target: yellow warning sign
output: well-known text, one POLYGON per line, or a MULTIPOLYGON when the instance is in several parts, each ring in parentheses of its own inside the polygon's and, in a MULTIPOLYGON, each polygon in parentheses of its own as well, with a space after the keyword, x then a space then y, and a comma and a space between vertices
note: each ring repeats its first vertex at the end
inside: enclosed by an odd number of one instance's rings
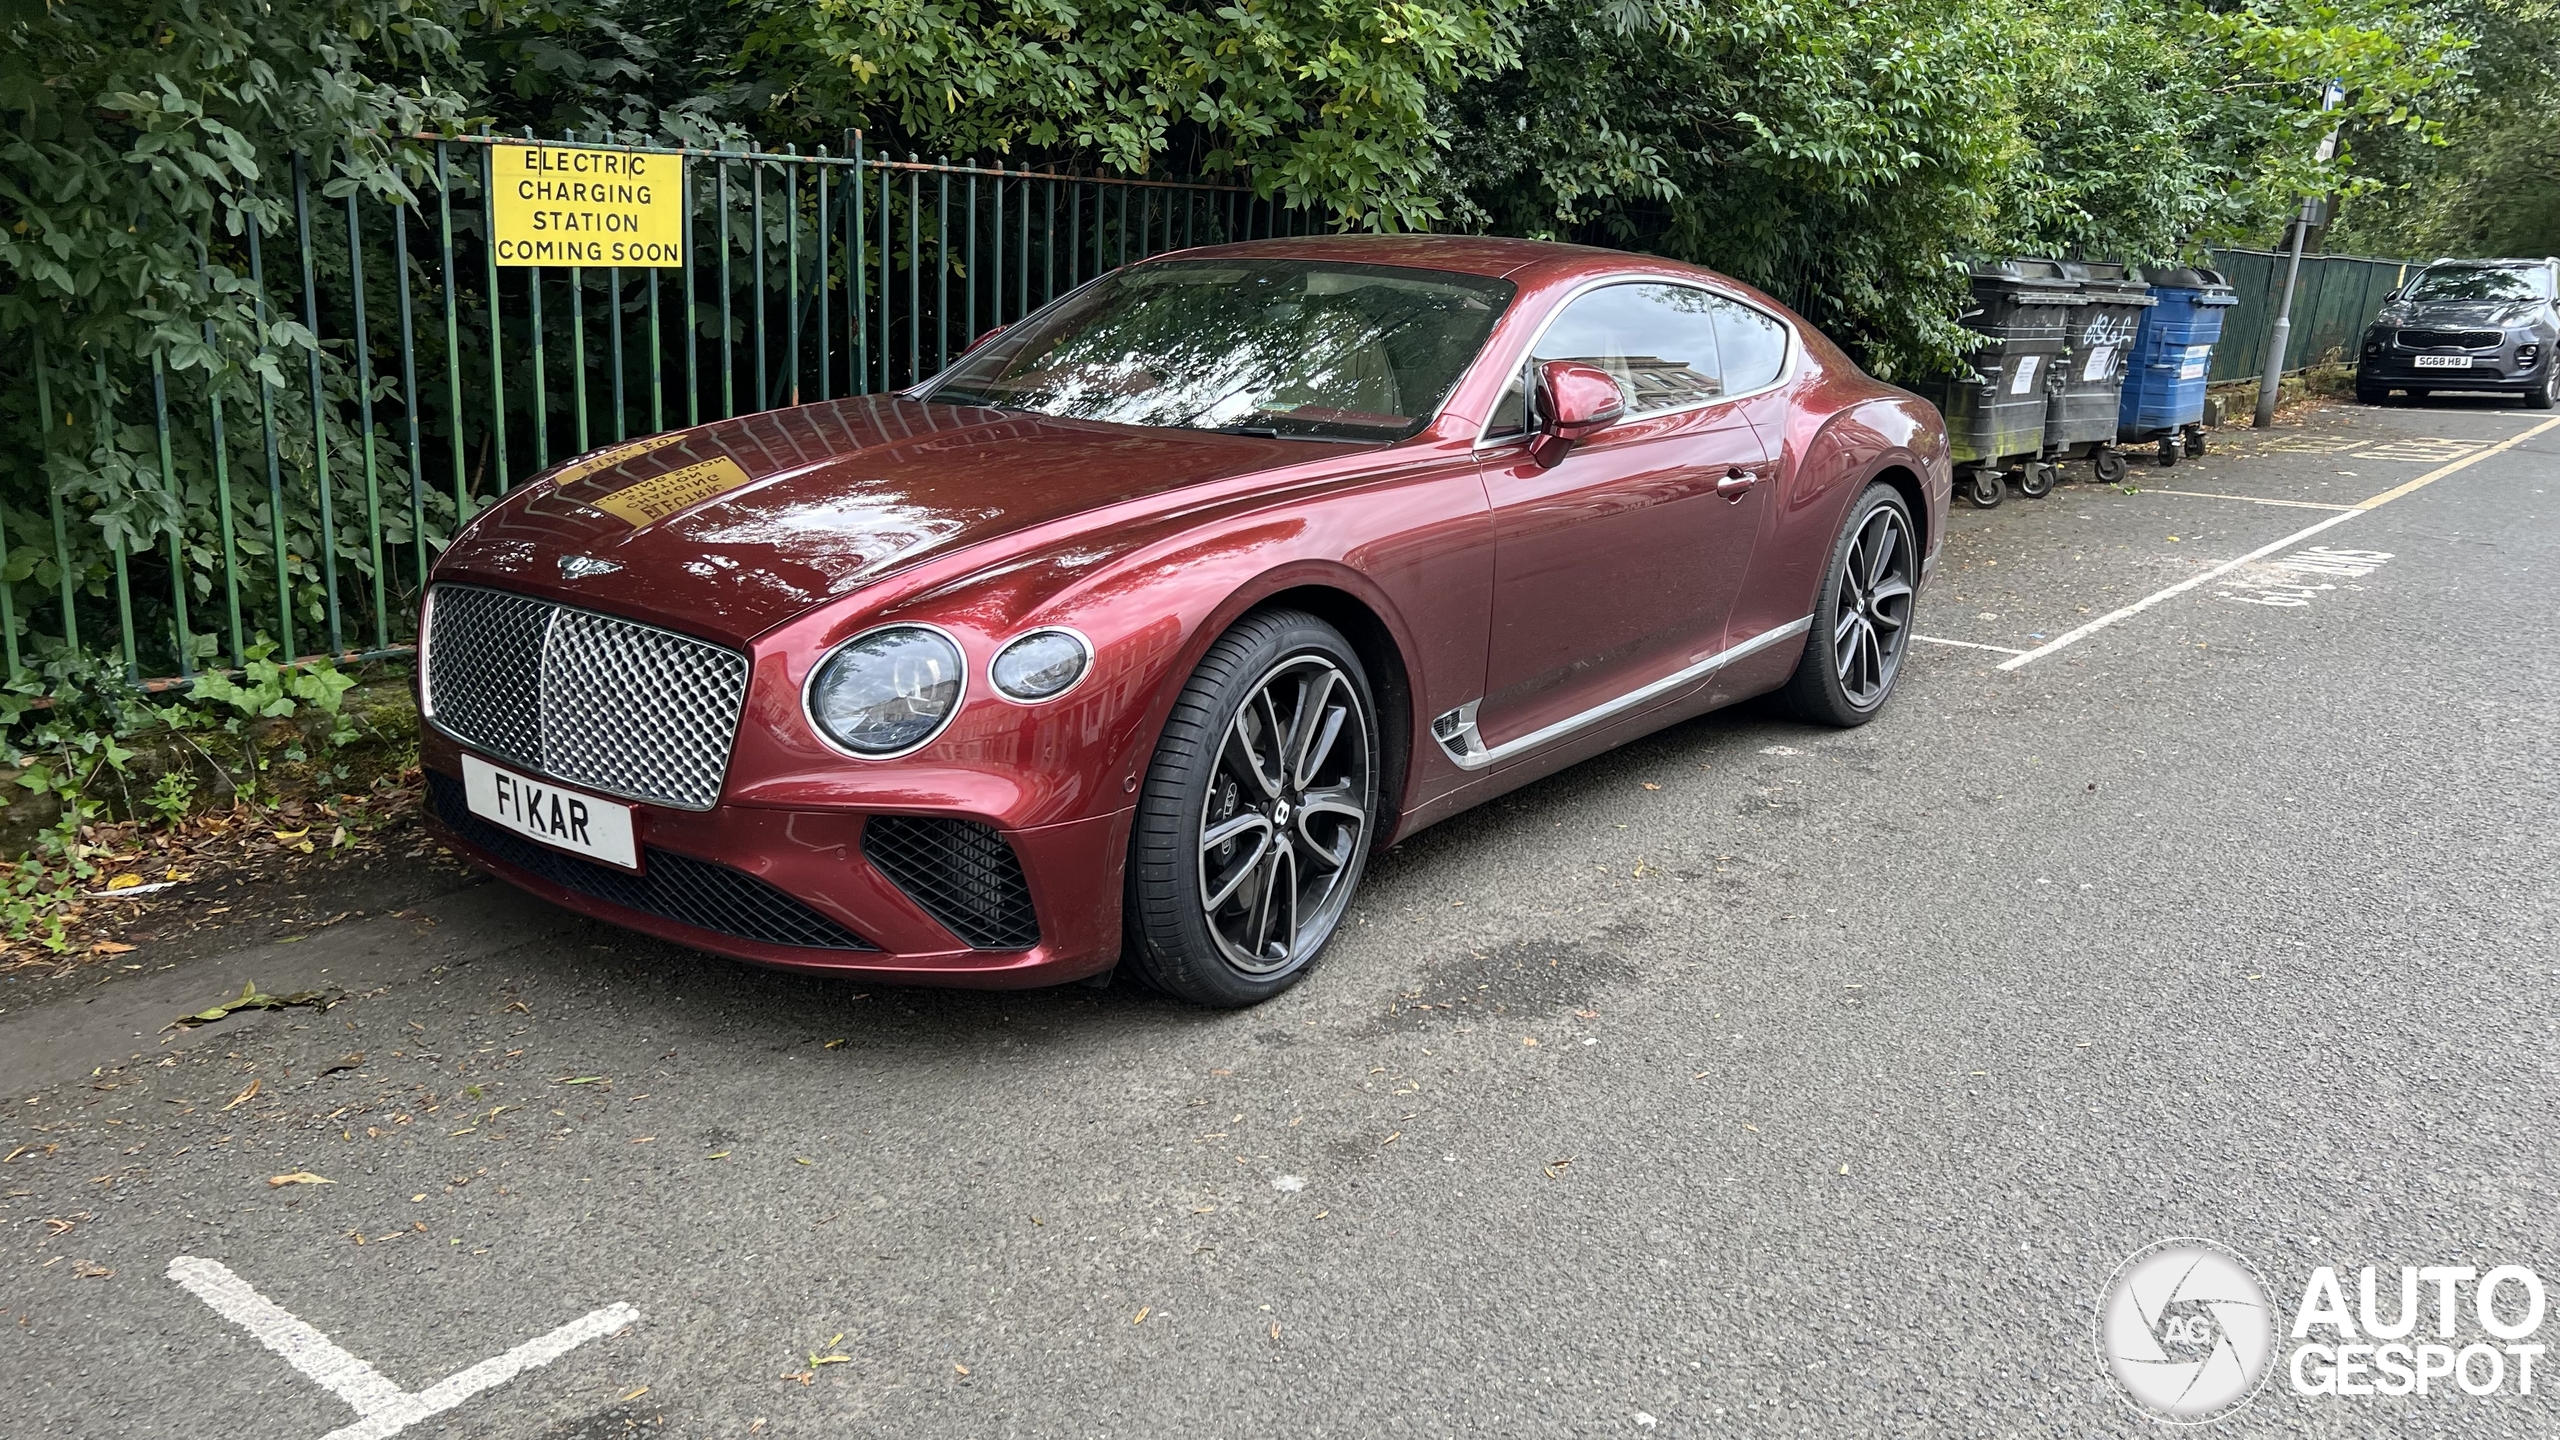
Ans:
POLYGON ((498 145, 491 154, 497 264, 510 267, 571 266, 674 268, 683 264, 683 156, 533 145, 498 145))
POLYGON ((723 455, 661 474, 587 503, 625 521, 636 529, 748 484, 750 476, 733 460, 723 455))

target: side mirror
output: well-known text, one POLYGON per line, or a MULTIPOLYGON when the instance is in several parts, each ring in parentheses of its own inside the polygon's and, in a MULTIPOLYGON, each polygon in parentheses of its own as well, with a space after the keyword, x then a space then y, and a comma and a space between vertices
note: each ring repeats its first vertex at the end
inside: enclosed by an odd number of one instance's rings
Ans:
POLYGON ((1625 413, 1625 399, 1614 378, 1600 368, 1575 362, 1557 360, 1540 364, 1536 376, 1539 410, 1546 420, 1542 432, 1532 441, 1531 456, 1541 467, 1552 467, 1586 437, 1618 421, 1625 413))
POLYGON ((2403 292, 2401 288, 2395 288, 2388 292, 2384 298, 2386 303, 2398 301, 2401 297, 2403 292))

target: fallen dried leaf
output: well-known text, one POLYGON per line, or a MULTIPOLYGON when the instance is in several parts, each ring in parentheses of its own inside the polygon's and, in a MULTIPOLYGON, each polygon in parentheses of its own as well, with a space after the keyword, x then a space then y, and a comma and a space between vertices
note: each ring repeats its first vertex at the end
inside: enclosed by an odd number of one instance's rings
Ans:
POLYGON ((1133 1318, 1132 1325, 1142 1324, 1151 1312, 1151 1307, 1142 1307, 1133 1318))
MULTIPOLYGON (((247 982, 239 996, 174 1020, 163 1029, 197 1026, 218 1021, 235 1012, 250 1009, 275 1009, 304 1006, 326 1010, 333 999, 329 992, 305 991, 283 996, 277 996, 258 991, 254 982, 247 982)), ((119 947, 128 951, 133 947, 119 947)))
POLYGON ((230 1111, 257 1095, 262 1087, 262 1079, 253 1079, 249 1085, 235 1095, 231 1100, 221 1107, 218 1113, 230 1111))
POLYGON ((323 1185, 336 1183, 309 1171, 298 1171, 270 1177, 267 1183, 273 1188, 288 1185, 323 1185))

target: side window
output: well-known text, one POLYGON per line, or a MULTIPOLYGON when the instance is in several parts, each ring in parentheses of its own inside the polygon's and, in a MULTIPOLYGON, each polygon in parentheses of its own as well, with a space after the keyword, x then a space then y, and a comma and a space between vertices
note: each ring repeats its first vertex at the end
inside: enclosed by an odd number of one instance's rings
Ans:
POLYGON ((1609 286, 1576 299, 1545 332, 1533 358, 1540 362, 1568 359, 1610 372, 1625 396, 1628 415, 1635 416, 1698 404, 1726 393, 1718 347, 1717 298, 1687 286, 1630 283, 1609 286))
POLYGON ((1765 387, 1778 379, 1786 362, 1788 335, 1779 321, 1747 306, 1719 298, 1714 301, 1716 308, 1716 329, 1728 393, 1741 393, 1765 387))
POLYGON ((1528 402, 1524 373, 1515 373, 1496 403, 1485 432, 1489 438, 1522 434, 1528 427, 1528 402))

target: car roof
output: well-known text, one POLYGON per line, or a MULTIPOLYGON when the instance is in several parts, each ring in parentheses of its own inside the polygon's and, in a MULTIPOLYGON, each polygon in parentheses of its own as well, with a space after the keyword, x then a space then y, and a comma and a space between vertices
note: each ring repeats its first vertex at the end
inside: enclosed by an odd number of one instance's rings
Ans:
POLYGON ((1671 260, 1599 247, 1502 237, 1465 235, 1344 233, 1263 239, 1168 252, 1149 259, 1279 258, 1387 265, 1440 270, 1497 278, 1523 278, 1524 272, 1637 267, 1675 270, 1707 276, 1713 273, 1671 260))

